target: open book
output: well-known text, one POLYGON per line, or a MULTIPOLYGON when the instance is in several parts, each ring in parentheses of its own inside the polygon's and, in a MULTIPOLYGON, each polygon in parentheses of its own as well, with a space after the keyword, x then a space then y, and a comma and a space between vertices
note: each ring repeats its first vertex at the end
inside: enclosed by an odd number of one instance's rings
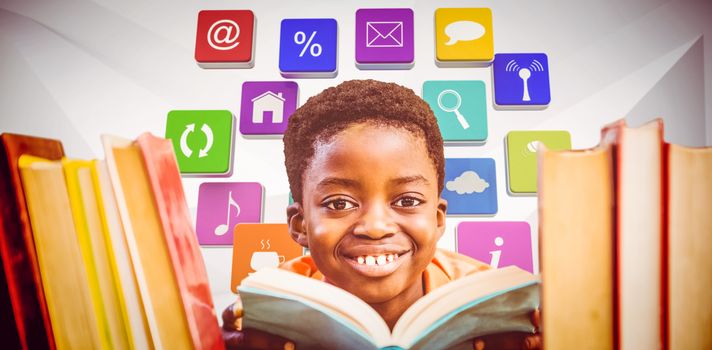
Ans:
POLYGON ((479 272, 454 281, 432 291, 412 305, 399 319, 391 332, 385 322, 375 310, 362 300, 342 289, 321 281, 276 268, 264 268, 246 278, 238 289, 244 306, 243 327, 264 330, 296 342, 297 348, 320 349, 449 349, 460 345, 471 350, 471 339, 482 335, 513 331, 534 332, 529 314, 539 305, 539 278, 514 266, 504 268, 479 272))

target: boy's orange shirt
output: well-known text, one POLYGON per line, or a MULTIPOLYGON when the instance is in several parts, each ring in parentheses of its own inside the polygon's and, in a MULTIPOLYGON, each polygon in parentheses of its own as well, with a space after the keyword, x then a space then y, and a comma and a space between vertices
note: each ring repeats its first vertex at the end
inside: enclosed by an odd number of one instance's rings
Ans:
MULTIPOLYGON (((490 269, 489 265, 464 255, 454 252, 442 249, 437 249, 432 260, 428 265, 423 273, 424 291, 426 294, 435 289, 449 282, 474 273, 490 269)), ((280 268, 309 277, 324 281, 324 276, 317 268, 312 258, 308 254, 288 261, 279 266, 280 268)))

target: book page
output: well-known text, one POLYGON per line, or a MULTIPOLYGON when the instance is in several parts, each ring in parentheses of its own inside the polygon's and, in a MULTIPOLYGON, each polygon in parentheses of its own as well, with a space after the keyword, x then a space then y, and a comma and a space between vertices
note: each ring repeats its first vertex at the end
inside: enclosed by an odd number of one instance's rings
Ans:
POLYGON ((365 333, 373 337, 376 343, 387 343, 390 338, 389 328, 385 322, 375 310, 362 300, 340 288, 331 285, 327 283, 276 268, 265 268, 243 280, 241 287, 252 287, 274 292, 297 296, 312 303, 324 306, 365 333))
MULTIPOLYGON (((399 344, 410 346, 419 338, 427 336, 427 333, 437 328, 432 323, 439 322, 445 322, 444 318, 453 317, 456 312, 464 311, 457 308, 474 308, 478 304, 506 292, 538 283, 538 278, 514 266, 510 266, 501 269, 484 271, 473 274, 449 283, 433 291, 416 302, 401 316, 393 330, 393 338, 399 340, 399 344)), ((507 311, 512 308, 505 304, 500 310, 507 311)), ((535 308, 537 304, 530 308, 535 308)), ((472 328, 476 327, 476 323, 472 328)))
POLYGON ((291 295, 254 288, 241 286, 240 295, 244 306, 243 327, 253 329, 263 330, 293 341, 301 349, 357 349, 362 350, 377 349, 389 344, 390 340, 383 341, 382 345, 376 346, 373 338, 352 322, 328 307, 291 295))
POLYGON ((530 315, 533 309, 539 303, 538 284, 532 284, 522 288, 511 290, 483 300, 476 300, 459 308, 440 320, 435 322, 413 340, 406 343, 401 340, 399 344, 412 350, 444 348, 448 349, 457 344, 465 344, 467 349, 472 349, 472 343, 473 339, 484 335, 515 331, 533 333, 534 329, 530 315))

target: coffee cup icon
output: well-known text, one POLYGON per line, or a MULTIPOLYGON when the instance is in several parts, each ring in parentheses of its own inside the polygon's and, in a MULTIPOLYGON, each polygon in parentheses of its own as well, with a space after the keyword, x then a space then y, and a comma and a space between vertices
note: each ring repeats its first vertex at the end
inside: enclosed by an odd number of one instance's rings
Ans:
POLYGON ((281 255, 274 251, 255 251, 252 256, 250 263, 250 267, 255 271, 267 267, 278 267, 280 264, 285 262, 285 256, 281 255))

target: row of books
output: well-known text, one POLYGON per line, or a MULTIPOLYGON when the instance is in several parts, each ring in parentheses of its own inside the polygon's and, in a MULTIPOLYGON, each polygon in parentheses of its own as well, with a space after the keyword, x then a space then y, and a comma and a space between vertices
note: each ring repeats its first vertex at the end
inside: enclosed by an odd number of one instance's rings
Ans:
POLYGON ((106 160, 77 160, 66 158, 60 141, 12 134, 2 134, 0 146, 0 253, 3 268, 0 280, 0 323, 4 347, 30 349, 218 349, 224 347, 210 292, 207 275, 184 195, 180 174, 170 141, 145 134, 132 141, 106 135, 103 139, 106 160))
POLYGON ((600 145, 591 149, 571 151, 549 151, 545 149, 539 152, 539 223, 542 288, 541 297, 544 349, 712 349, 712 204, 712 147, 692 148, 666 143, 663 139, 663 123, 659 120, 632 129, 622 121, 603 127, 600 145))

